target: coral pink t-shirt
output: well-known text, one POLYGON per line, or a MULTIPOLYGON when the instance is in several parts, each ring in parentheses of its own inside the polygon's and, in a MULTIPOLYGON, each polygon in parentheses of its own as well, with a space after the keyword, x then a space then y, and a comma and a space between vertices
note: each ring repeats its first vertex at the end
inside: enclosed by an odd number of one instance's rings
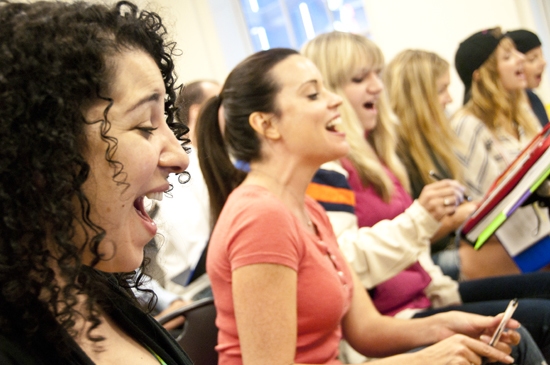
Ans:
MULTIPOLYGON (((431 282, 431 278, 420 264, 417 262, 392 278, 380 284, 369 292, 375 305, 380 313, 392 316, 406 309, 423 309, 431 307, 431 303, 424 291, 431 282)), ((413 200, 394 174, 388 168, 384 169, 394 184, 394 192, 389 202, 385 202, 376 192, 372 186, 364 187, 356 169, 348 159, 342 159, 342 165, 349 174, 348 180, 356 198, 355 210, 360 227, 370 227, 382 220, 386 219, 390 220, 402 213, 412 204, 413 200)))
POLYGON ((295 363, 340 364, 337 358, 339 342, 342 336, 340 323, 351 303, 353 287, 351 274, 343 256, 340 251, 329 221, 322 207, 311 198, 306 198, 306 209, 318 231, 318 236, 308 232, 282 203, 269 191, 259 186, 245 185, 237 188, 229 197, 222 211, 211 237, 207 259, 207 270, 212 286, 217 312, 219 364, 228 365, 242 364, 232 296, 232 271, 243 266, 260 263, 266 263, 284 265, 296 271, 298 279, 297 288, 297 343, 295 363))

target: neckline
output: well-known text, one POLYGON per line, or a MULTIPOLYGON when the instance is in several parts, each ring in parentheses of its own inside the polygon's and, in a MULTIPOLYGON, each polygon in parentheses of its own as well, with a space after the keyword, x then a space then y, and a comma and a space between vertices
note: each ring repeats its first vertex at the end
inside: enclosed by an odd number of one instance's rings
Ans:
POLYGON ((253 180, 255 175, 256 180, 264 183, 264 185, 252 182, 248 183, 260 186, 271 192, 273 196, 281 202, 297 219, 300 224, 304 224, 309 229, 316 231, 314 224, 307 209, 305 191, 303 198, 297 195, 291 188, 287 186, 278 179, 269 173, 257 168, 249 170, 248 176, 253 180), (296 205, 296 210, 292 210, 295 208, 288 204, 288 200, 284 200, 284 194, 288 195, 296 205), (269 187, 271 184, 262 181, 262 177, 266 178, 276 185, 270 189, 269 187), (280 196, 277 195, 275 191, 280 189, 280 196))
POLYGON ((259 191, 267 193, 282 206, 285 210, 292 218, 294 222, 300 229, 304 231, 313 239, 320 240, 324 240, 318 228, 318 225, 314 216, 310 213, 308 200, 312 198, 306 196, 304 201, 305 209, 310 219, 311 225, 305 226, 280 199, 272 191, 265 187, 261 185, 250 183, 245 185, 241 185, 241 188, 250 188, 253 190, 259 191), (310 231, 307 227, 311 227, 315 232, 310 231))

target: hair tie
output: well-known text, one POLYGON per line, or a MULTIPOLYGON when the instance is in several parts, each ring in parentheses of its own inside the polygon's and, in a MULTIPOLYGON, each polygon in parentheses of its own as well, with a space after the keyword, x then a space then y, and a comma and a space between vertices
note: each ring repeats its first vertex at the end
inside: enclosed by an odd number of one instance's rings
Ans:
POLYGON ((215 96, 217 108, 217 109, 221 109, 220 108, 222 104, 222 98, 221 94, 219 94, 215 95, 215 96))

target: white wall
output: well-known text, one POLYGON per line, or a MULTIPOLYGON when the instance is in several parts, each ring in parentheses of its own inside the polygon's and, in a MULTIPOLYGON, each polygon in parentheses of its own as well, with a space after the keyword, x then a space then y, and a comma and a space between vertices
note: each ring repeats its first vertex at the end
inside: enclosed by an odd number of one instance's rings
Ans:
MULTIPOLYGON (((376 43, 382 48, 387 60, 405 48, 419 48, 436 52, 453 64, 455 52, 460 42, 474 32, 491 27, 500 26, 505 30, 520 28, 527 28, 540 34, 542 39, 549 39, 547 32, 541 34, 540 23, 537 19, 540 15, 531 11, 537 2, 548 0, 363 0, 371 26, 371 33, 376 43)), ((200 78, 210 78, 223 82, 228 72, 241 60, 252 52, 245 25, 239 10, 239 0, 137 0, 138 3, 159 12, 162 16, 183 54, 176 59, 176 66, 180 81, 185 82, 200 78)), ((463 86, 453 67, 450 91, 455 101, 450 106, 451 112, 462 104, 463 86)), ((545 103, 550 103, 550 91, 546 75, 538 92, 545 103)), ((548 55, 550 43, 542 45, 548 55)))
POLYGON ((220 41, 220 37, 213 21, 212 13, 207 1, 203 0, 133 0, 139 7, 154 11, 161 15, 170 35, 170 39, 175 40, 180 53, 175 59, 176 72, 178 76, 178 82, 188 82, 198 79, 212 79, 221 82, 225 79, 228 68, 226 64, 220 41))
POLYGON ((367 13, 372 25, 371 31, 374 40, 382 49, 388 62, 399 52, 408 48, 416 48, 434 51, 450 62, 452 66, 450 92, 455 101, 448 107, 452 112, 462 105, 463 93, 463 85, 454 68, 454 56, 460 42, 472 34, 480 30, 497 26, 501 26, 505 31, 524 27, 533 28, 532 24, 522 24, 531 20, 529 10, 528 1, 518 0, 394 0, 387 1, 372 0, 365 0, 367 13), (520 11, 524 14, 523 20, 520 16, 520 11))

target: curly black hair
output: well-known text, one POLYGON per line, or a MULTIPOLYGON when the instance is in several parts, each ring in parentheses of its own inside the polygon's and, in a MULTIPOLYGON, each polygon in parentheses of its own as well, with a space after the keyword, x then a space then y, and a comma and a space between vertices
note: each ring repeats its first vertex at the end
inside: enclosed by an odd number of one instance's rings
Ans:
MULTIPOLYGON (((0 0, 0 207, 3 216, 0 222, 0 333, 10 338, 19 338, 30 346, 38 341, 51 343, 61 353, 69 350, 62 339, 65 333, 75 334, 74 324, 78 316, 85 316, 96 327, 100 324, 98 306, 102 293, 102 284, 93 278, 81 261, 82 249, 90 250, 95 256, 92 267, 102 259, 97 251, 106 231, 90 220, 90 204, 82 189, 91 169, 82 154, 86 144, 84 110, 99 98, 110 101, 101 122, 101 136, 107 145, 105 157, 113 169, 113 180, 126 185, 123 165, 114 159, 118 141, 108 135, 110 125, 108 114, 112 100, 107 98, 113 71, 108 59, 125 50, 132 49, 142 50, 152 57, 160 69, 166 89, 165 112, 168 124, 185 147, 187 128, 174 120, 175 82, 173 55, 175 43, 166 41, 166 30, 158 14, 139 10, 133 3, 122 1, 113 6, 77 2, 71 3, 57 2, 13 3, 6 0, 0 0), (84 248, 74 245, 75 227, 80 225, 88 231, 84 248), (79 294, 87 298, 84 306, 86 313, 81 313, 75 308, 79 294)), ((119 284, 127 288, 138 286, 141 279, 132 273, 117 274, 119 284)), ((102 340, 92 336, 89 329, 87 337, 95 341, 102 340)), ((145 261, 138 272, 144 272, 145 261)))

